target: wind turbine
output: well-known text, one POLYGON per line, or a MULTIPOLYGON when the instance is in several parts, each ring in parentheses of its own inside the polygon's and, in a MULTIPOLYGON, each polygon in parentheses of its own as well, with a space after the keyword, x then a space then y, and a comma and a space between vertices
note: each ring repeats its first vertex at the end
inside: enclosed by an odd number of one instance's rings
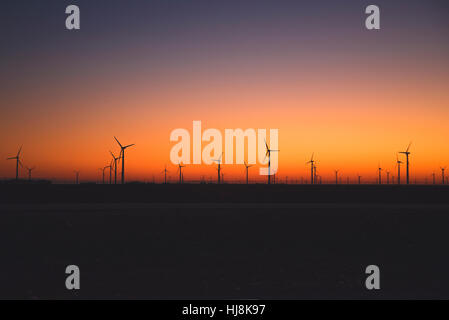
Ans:
POLYGON ((7 158, 7 160, 16 160, 16 181, 18 181, 19 177, 19 163, 21 167, 22 166, 23 166, 20 160, 20 155, 22 148, 22 146, 21 146, 16 156, 14 157, 7 158))
POLYGON ((358 175, 358 183, 360 186, 361 182, 361 177, 363 176, 358 175))
POLYGON ((75 175, 75 184, 79 184, 79 175, 80 171, 74 171, 75 175))
POLYGON ((218 162, 217 163, 218 169, 217 167, 218 174, 218 178, 217 180, 219 185, 221 183, 220 178, 221 180, 221 161, 223 153, 221 153, 219 158, 212 161, 218 162))
POLYGON ((311 159, 307 162, 305 163, 307 164, 311 163, 311 184, 314 184, 314 162, 315 162, 313 158, 314 157, 314 153, 312 153, 311 159))
POLYGON ((122 146, 118 139, 114 136, 114 138, 117 142, 119 145, 121 149, 121 153, 120 153, 122 161, 121 181, 122 184, 126 183, 125 182, 125 152, 126 148, 130 147, 135 145, 136 144, 125 145, 127 146, 122 146))
POLYGON ((409 149, 411 145, 411 141, 406 150, 407 151, 402 152, 398 152, 404 154, 406 155, 406 183, 409 184, 409 156, 410 154, 409 149))
POLYGON ((112 167, 110 165, 108 166, 103 167, 102 171, 103 169, 103 184, 105 184, 105 177, 104 172, 106 169, 112 167))
POLYGON ((273 150, 269 148, 267 143, 265 139, 266 152, 265 159, 268 155, 268 184, 270 184, 271 170, 271 152, 277 152, 280 150, 273 150))
POLYGON ((384 170, 380 167, 380 163, 379 162, 378 169, 378 183, 381 184, 382 184, 381 175, 381 171, 384 170))
POLYGON ((432 173, 433 182, 434 186, 436 184, 435 173, 435 172, 432 173))
POLYGON ((387 184, 389 184, 390 178, 389 180, 390 172, 388 171, 386 172, 387 176, 387 184))
POLYGON ((334 170, 335 174, 335 184, 338 185, 338 172, 341 170, 334 170))
POLYGON ((182 168, 186 166, 181 165, 181 163, 178 164, 179 176, 179 182, 180 184, 184 181, 183 180, 182 168))
POLYGON ((36 167, 28 168, 26 165, 26 169, 28 170, 28 181, 31 181, 32 170, 36 169, 34 168, 36 167))
POLYGON ((244 160, 244 164, 246 169, 246 184, 249 184, 248 173, 248 169, 254 165, 248 165, 244 160))
POLYGON ((444 186, 445 182, 445 171, 446 167, 440 167, 442 172, 442 183, 444 186))
POLYGON ((398 170, 398 174, 397 181, 399 186, 401 183, 401 173, 400 168, 401 170, 401 165, 403 162, 398 159, 398 155, 397 157, 397 161, 396 161, 398 170))
POLYGON ((162 171, 164 174, 164 184, 167 184, 167 175, 168 169, 167 171, 166 164, 163 171, 162 171))
POLYGON ((117 161, 119 161, 121 157, 122 156, 116 157, 115 156, 112 152, 111 150, 110 153, 112 155, 114 163, 114 184, 117 184, 117 161))

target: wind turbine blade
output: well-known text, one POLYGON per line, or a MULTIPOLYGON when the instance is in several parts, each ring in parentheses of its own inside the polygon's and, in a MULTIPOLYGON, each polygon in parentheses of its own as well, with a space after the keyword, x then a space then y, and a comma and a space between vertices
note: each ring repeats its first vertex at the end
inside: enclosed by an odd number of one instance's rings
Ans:
POLYGON ((123 147, 116 137, 114 135, 114 138, 117 142, 122 149, 123 147))
POLYGON ((15 158, 17 157, 9 157, 11 158, 7 158, 7 160, 17 159, 15 158))
POLYGON ((412 143, 411 141, 406 150, 406 152, 408 152, 410 147, 412 143))
POLYGON ((269 150, 268 143, 267 145, 266 139, 264 139, 265 145, 267 150, 269 150))
POLYGON ((126 146, 123 148, 127 148, 135 145, 136 144, 131 144, 126 146))
POLYGON ((20 154, 22 149, 22 145, 19 149, 17 156, 18 158, 20 154))

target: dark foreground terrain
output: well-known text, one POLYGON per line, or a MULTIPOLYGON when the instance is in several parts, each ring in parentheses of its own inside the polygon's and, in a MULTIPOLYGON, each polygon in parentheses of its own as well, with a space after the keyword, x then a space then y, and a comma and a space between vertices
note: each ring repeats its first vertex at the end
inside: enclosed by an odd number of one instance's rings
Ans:
POLYGON ((95 186, 91 185, 0 185, 0 298, 119 298, 186 299, 254 298, 273 299, 324 298, 449 298, 449 188, 442 186, 332 186, 158 185, 95 186), (81 268, 81 291, 65 290, 65 267, 72 263, 81 268), (381 273, 381 290, 369 292, 365 287, 365 267, 371 264, 379 265, 381 273))

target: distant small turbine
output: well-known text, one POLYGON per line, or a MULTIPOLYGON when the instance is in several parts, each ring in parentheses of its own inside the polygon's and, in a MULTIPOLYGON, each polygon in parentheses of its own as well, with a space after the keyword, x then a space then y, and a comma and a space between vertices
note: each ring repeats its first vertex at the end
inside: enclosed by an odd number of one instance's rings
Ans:
POLYGON ((442 172, 442 183, 444 186, 445 182, 445 171, 446 167, 440 167, 442 172))
POLYGON ((16 156, 14 157, 7 158, 7 160, 16 160, 16 181, 18 181, 19 177, 19 165, 22 166, 23 166, 20 160, 20 155, 22 148, 22 146, 21 146, 16 156))
POLYGON ((335 184, 338 185, 338 172, 341 170, 334 170, 335 174, 335 184))
POLYGON ((79 175, 80 171, 74 171, 75 175, 75 184, 79 184, 79 175))
POLYGON ((121 156, 117 157, 115 157, 115 156, 112 152, 111 150, 110 153, 112 155, 114 163, 114 184, 117 184, 117 162, 120 160, 121 156))
POLYGON ((386 172, 387 176, 387 184, 389 184, 390 180, 389 178, 390 174, 390 172, 388 171, 386 172))
POLYGON ((181 184, 183 183, 183 179, 182 168, 186 167, 184 166, 186 165, 181 165, 181 163, 178 164, 179 178, 179 183, 181 184))
POLYGON ((435 185, 436 183, 436 179, 435 172, 432 173, 433 184, 435 185))
POLYGON ((406 183, 409 184, 409 156, 410 154, 409 149, 411 145, 411 141, 406 150, 407 151, 402 152, 398 152, 404 154, 405 154, 406 158, 406 183))
POLYGON ((397 158, 396 164, 398 169, 398 173, 397 182, 399 186, 401 183, 401 165, 403 162, 398 159, 398 155, 397 158))
POLYGON ((380 166, 380 163, 378 166, 378 183, 381 184, 382 184, 381 173, 382 169, 383 170, 380 166))
POLYGON ((361 182, 361 177, 363 176, 358 175, 358 183, 360 186, 361 182))
POLYGON ((248 169, 254 165, 248 165, 245 161, 244 163, 246 170, 246 184, 249 184, 249 178, 248 180, 249 175, 248 173, 248 169))
POLYGON ((167 184, 167 175, 168 169, 167 171, 166 164, 163 171, 162 171, 164 174, 164 184, 167 184))
POLYGON ((215 160, 212 160, 216 162, 217 162, 217 166, 218 176, 217 180, 218 184, 222 183, 220 182, 221 174, 221 165, 222 157, 223 153, 221 153, 219 158, 215 160))
POLYGON ((277 152, 280 150, 274 150, 270 149, 265 139, 266 152, 265 157, 265 159, 268 155, 268 184, 270 184, 271 170, 271 152, 277 152))
POLYGON ((33 180, 31 178, 32 174, 32 170, 36 169, 35 168, 35 167, 30 168, 26 167, 26 168, 28 171, 28 181, 29 181, 33 180))

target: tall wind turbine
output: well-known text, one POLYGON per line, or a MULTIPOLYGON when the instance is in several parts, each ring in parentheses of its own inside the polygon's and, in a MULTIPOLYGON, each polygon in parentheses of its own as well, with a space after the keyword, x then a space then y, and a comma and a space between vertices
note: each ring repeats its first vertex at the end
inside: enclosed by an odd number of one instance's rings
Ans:
POLYGON ((401 165, 403 162, 398 159, 398 155, 397 157, 397 161, 396 162, 398 170, 398 175, 397 180, 399 186, 401 183, 401 165))
POLYGON ((446 167, 440 167, 442 172, 442 183, 444 186, 445 182, 445 171, 446 167))
POLYGON ((26 166, 26 168, 28 171, 28 181, 31 181, 32 171, 33 169, 34 171, 35 167, 30 168, 26 166))
POLYGON ((221 177, 221 161, 223 153, 221 153, 219 158, 214 160, 213 161, 217 162, 217 166, 218 176, 217 181, 219 185, 222 182, 220 181, 221 177))
POLYGON ((277 152, 280 150, 274 150, 270 149, 265 139, 266 152, 265 159, 268 155, 268 184, 270 184, 271 170, 271 152, 277 152))
POLYGON ((125 145, 127 146, 122 146, 122 145, 116 137, 114 136, 115 139, 119 145, 121 149, 121 153, 120 153, 122 161, 121 181, 122 184, 126 183, 125 182, 125 152, 126 148, 130 147, 135 145, 136 144, 125 145))
POLYGON ((182 168, 186 166, 181 165, 181 163, 178 164, 179 176, 179 182, 180 184, 184 181, 183 180, 182 168))
POLYGON ((16 160, 16 181, 18 181, 19 177, 19 165, 22 166, 23 166, 20 160, 20 155, 22 148, 22 146, 21 146, 16 156, 14 157, 7 158, 7 160, 16 160))
POLYGON ((312 153, 311 159, 307 162, 305 163, 308 164, 310 163, 311 167, 311 184, 314 184, 314 162, 315 162, 313 158, 314 157, 314 153, 312 153))
POLYGON ((110 150, 110 154, 112 155, 114 163, 114 184, 117 184, 117 161, 119 161, 121 157, 122 156, 116 157, 115 156, 110 150))
POLYGON ((248 173, 248 169, 254 165, 248 165, 244 160, 244 164, 246 169, 246 184, 249 184, 248 173))
POLYGON ((409 184, 409 156, 410 154, 409 149, 411 145, 411 141, 406 150, 407 151, 400 152, 398 152, 406 155, 406 183, 409 184))

